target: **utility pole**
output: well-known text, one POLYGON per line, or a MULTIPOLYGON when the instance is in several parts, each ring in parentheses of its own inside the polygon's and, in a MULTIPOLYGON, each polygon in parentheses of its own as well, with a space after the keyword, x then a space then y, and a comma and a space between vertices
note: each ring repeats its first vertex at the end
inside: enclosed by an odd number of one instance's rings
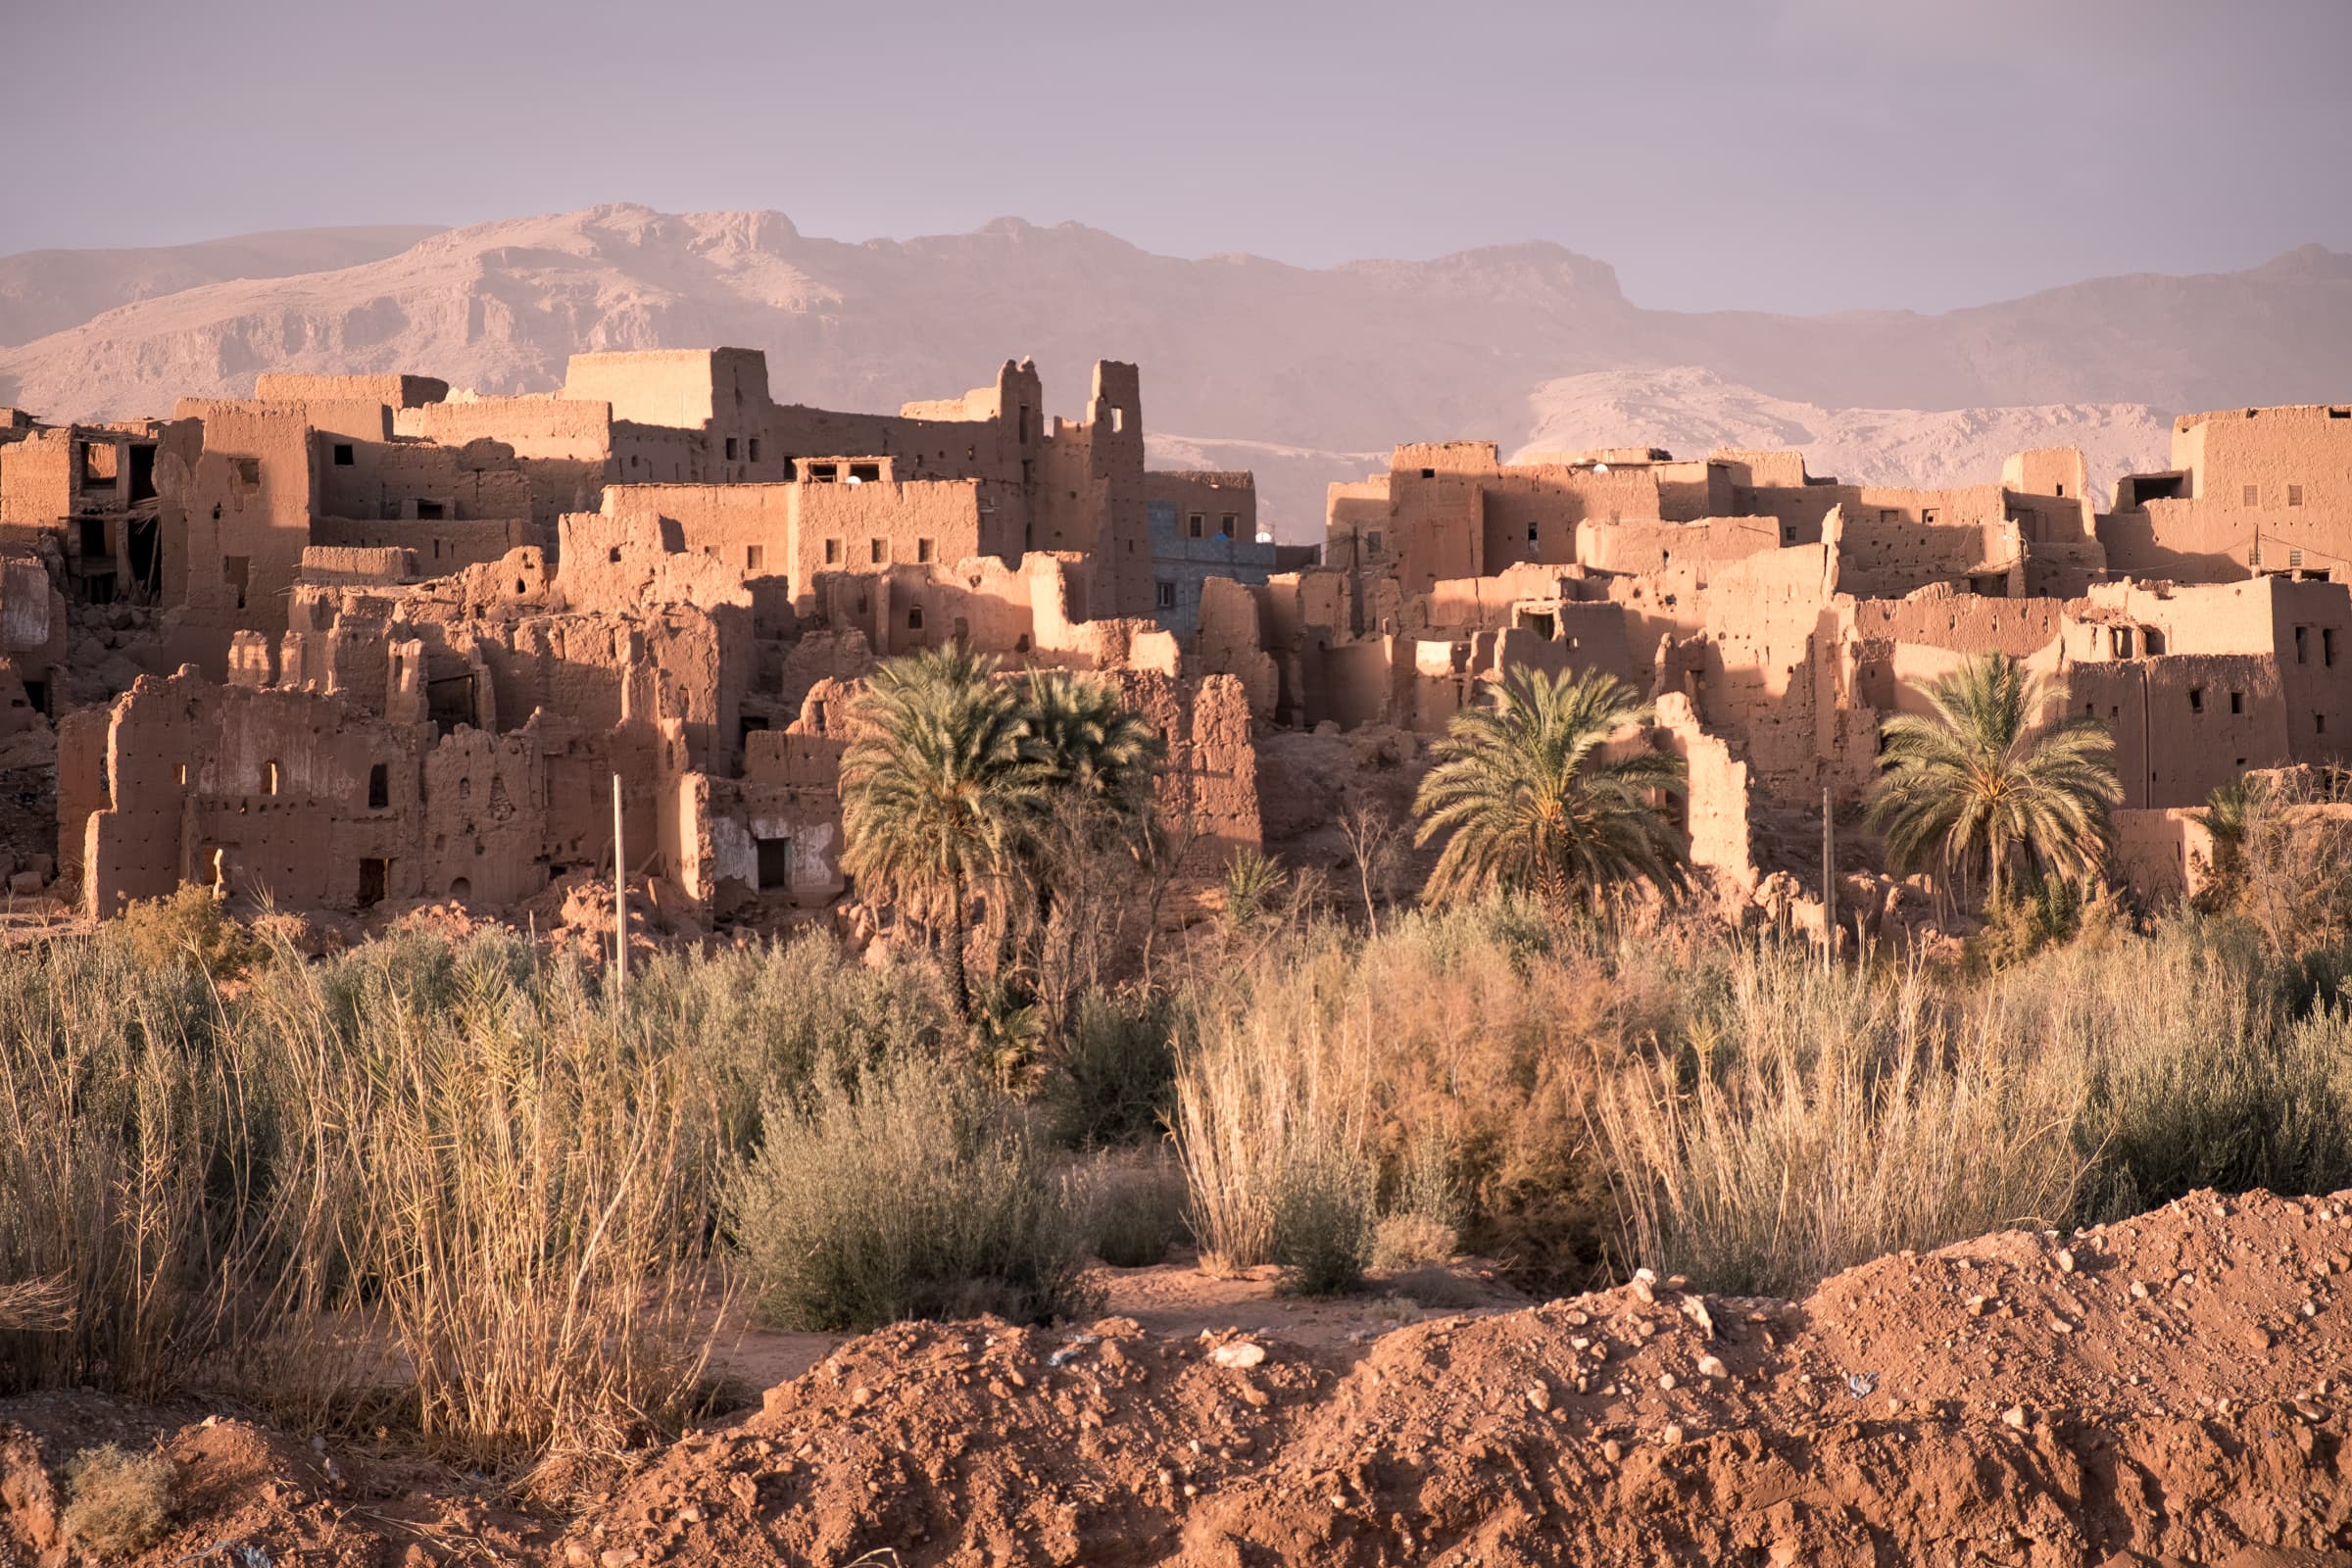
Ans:
POLYGON ((616 1009, 625 1003, 627 964, 627 906, 621 785, 618 773, 614 771, 612 782, 614 870, 615 961, 614 965, 616 1009))
POLYGON ((1825 969, 1833 965, 1836 944, 1838 934, 1835 859, 1834 817, 1831 787, 1825 784, 1822 794, 1822 864, 1825 947, 1825 969))

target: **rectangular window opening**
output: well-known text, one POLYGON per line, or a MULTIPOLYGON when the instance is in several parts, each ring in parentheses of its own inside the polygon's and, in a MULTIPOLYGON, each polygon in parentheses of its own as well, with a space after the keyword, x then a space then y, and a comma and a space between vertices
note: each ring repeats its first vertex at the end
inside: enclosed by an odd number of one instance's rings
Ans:
POLYGON ((2204 689, 2200 687, 2191 687, 2188 693, 2189 708, 2192 713, 2202 713, 2204 710, 2204 689))
POLYGON ((1172 581, 1160 580, 1155 585, 1157 610, 1175 610, 1177 603, 1176 584, 1172 581))
POLYGON ((2230 694, 2230 711, 2233 714, 2243 714, 2243 691, 2232 690, 2230 694))
POLYGON ((827 538, 824 542, 823 560, 827 565, 840 564, 842 555, 842 541, 838 538, 827 538))
POLYGON ((927 564, 934 562, 936 558, 936 548, 934 539, 919 536, 916 543, 916 559, 918 563, 927 564))
POLYGON ((723 439, 723 457, 725 461, 736 461, 739 454, 739 441, 737 437, 729 436, 723 439))
POLYGON ((351 443, 335 443, 332 448, 332 466, 348 467, 355 466, 356 460, 355 446, 351 443))
POLYGON ((764 571, 764 548, 760 545, 750 545, 745 548, 745 564, 747 572, 756 574, 764 571))
POLYGON ((371 809, 384 809, 389 808, 389 767, 387 763, 378 762, 371 765, 368 785, 368 807, 371 809))

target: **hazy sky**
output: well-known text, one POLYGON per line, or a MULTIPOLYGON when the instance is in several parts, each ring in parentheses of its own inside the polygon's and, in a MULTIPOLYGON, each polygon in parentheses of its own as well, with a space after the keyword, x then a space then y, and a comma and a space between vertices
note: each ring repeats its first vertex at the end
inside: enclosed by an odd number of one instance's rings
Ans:
POLYGON ((1547 237, 1613 264, 1637 303, 1682 309, 1949 308, 2112 271, 2235 270, 2310 240, 2352 251, 2352 0, 1679 0, 1298 4, 1213 0, 808 4, 780 0, 584 0, 534 6, 499 0, 0 0, 0 156, 14 172, 0 207, 0 249, 170 243, 264 228, 387 221, 462 223, 628 199, 669 211, 775 207, 809 233, 850 239, 962 230, 1000 215, 1091 223, 1166 254, 1250 251, 1305 266, 1547 237))

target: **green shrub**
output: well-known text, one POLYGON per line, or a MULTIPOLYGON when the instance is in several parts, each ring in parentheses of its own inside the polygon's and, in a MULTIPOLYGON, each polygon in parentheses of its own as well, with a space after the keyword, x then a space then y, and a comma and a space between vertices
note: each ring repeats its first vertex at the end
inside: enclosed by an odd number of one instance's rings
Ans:
POLYGON ((1285 1288, 1306 1295, 1329 1296, 1356 1288, 1371 1258, 1378 1217, 1379 1166, 1367 1149, 1342 1135, 1303 1138, 1293 1143, 1272 1178, 1270 1258, 1281 1267, 1285 1288))
POLYGON ((1082 997, 1071 1026, 1052 1063, 1044 1092, 1057 1136, 1072 1148, 1130 1144, 1156 1137, 1169 1111, 1175 1069, 1173 1001, 1165 996, 1116 997, 1091 991, 1082 997))
POLYGON ((762 1146, 737 1169, 727 1194, 732 1232, 747 1260, 760 1316, 782 1327, 828 1331, 866 1330, 905 1318, 954 1318, 993 1312, 1017 1321, 1040 1321, 1074 1310, 1088 1299, 1081 1276, 1088 1240, 1042 1145, 1008 1102, 966 1072, 913 1054, 887 1061, 855 1081, 838 1074, 819 1084, 803 1104, 768 1102, 762 1146))
POLYGON ((1182 1168, 1161 1150, 1101 1151, 1082 1158, 1068 1173, 1070 1202, 1080 1215, 1094 1255, 1113 1267, 1143 1267, 1160 1262, 1169 1249, 1190 1234, 1185 1214, 1187 1195, 1182 1168))

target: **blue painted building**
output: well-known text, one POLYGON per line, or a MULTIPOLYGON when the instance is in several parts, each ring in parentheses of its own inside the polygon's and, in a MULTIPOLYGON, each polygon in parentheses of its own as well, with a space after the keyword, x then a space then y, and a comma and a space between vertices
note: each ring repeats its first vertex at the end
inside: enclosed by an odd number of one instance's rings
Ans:
POLYGON ((1291 569, 1286 560, 1299 554, 1257 539, 1254 475, 1245 471, 1155 471, 1147 473, 1147 504, 1154 581, 1154 615, 1160 627, 1185 635, 1197 630, 1202 582, 1213 575, 1262 585, 1278 570, 1291 569))

